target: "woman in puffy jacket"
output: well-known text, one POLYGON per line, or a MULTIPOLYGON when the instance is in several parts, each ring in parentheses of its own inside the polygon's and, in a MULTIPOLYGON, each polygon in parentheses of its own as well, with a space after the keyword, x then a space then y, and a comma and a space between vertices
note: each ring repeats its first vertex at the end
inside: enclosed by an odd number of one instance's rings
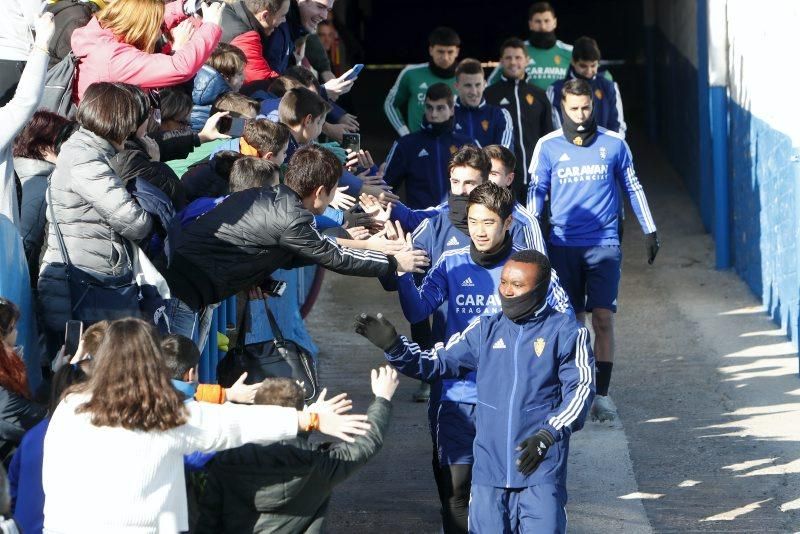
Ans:
POLYGON ((15 140, 13 149, 14 167, 21 184, 22 196, 20 215, 20 231, 29 268, 31 284, 35 288, 38 275, 40 254, 43 245, 46 222, 46 209, 45 194, 48 180, 55 167, 56 158, 62 142, 68 138, 76 127, 76 123, 50 111, 37 111, 29 122, 15 140))
POLYGON ((125 276, 131 274, 131 262, 125 240, 139 241, 150 233, 152 226, 151 216, 143 210, 126 189, 121 178, 111 169, 110 160, 124 148, 125 141, 139 126, 140 108, 132 94, 132 90, 120 84, 102 82, 90 85, 77 111, 77 121, 80 127, 61 147, 52 176, 47 214, 48 228, 47 247, 41 268, 38 286, 42 322, 47 335, 48 354, 55 354, 63 341, 65 322, 71 318, 71 303, 65 271, 61 265, 64 261, 53 221, 54 213, 71 264, 99 276, 125 276))
POLYGON ((220 18, 224 4, 218 3, 204 6, 202 23, 196 28, 183 11, 183 1, 178 1, 165 5, 163 0, 117 0, 105 7, 85 27, 74 30, 71 40, 73 52, 78 59, 76 102, 80 102, 89 86, 96 82, 123 82, 138 86, 146 90, 172 86, 185 82, 194 76, 209 56, 221 38, 220 18), (161 35, 162 25, 171 30, 173 41, 171 46, 173 54, 156 53, 156 47, 161 35))

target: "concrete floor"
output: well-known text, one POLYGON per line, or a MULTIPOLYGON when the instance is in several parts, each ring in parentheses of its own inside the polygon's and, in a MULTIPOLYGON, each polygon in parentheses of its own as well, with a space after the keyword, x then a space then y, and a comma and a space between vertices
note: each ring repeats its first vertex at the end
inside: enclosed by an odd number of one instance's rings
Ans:
MULTIPOLYGON (((631 146, 664 245, 654 266, 647 266, 641 232, 635 220, 628 220, 624 245, 625 258, 617 319, 617 358, 611 392, 620 410, 621 421, 612 425, 589 424, 573 438, 569 465, 569 532, 800 532, 800 386, 797 355, 775 325, 766 317, 755 298, 734 274, 713 270, 713 247, 681 182, 654 147, 635 137, 631 146)), ((439 532, 438 501, 430 470, 431 449, 424 406, 408 402, 416 383, 404 377, 396 397, 394 419, 385 447, 372 463, 340 487, 331 504, 328 524, 330 532, 439 532)), ((404 323, 395 296, 383 292, 376 281, 344 277, 327 272, 322 294, 307 322, 320 351, 321 380, 334 392, 348 391, 361 412, 369 403, 369 369, 384 362, 380 353, 351 331, 352 317, 359 312, 385 312, 398 326, 404 323)))

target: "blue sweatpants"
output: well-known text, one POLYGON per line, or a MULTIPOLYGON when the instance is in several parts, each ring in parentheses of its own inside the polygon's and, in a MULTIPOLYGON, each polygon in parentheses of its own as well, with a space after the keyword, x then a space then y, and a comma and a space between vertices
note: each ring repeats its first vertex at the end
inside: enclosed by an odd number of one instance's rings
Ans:
POLYGON ((567 499, 566 489, 562 486, 544 484, 523 488, 508 489, 472 484, 470 498, 468 528, 470 534, 525 534, 529 533, 542 534, 560 534, 566 532, 567 522, 565 507, 567 499))

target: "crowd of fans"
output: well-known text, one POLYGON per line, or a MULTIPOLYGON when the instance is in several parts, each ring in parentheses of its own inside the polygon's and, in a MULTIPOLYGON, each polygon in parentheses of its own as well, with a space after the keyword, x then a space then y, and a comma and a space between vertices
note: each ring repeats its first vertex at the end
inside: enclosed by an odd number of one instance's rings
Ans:
MULTIPOLYGON (((571 351, 561 365, 579 365, 581 375, 568 385, 562 368, 563 398, 579 392, 570 417, 539 430, 529 445, 541 455, 581 426, 595 389, 588 338, 573 320, 590 312, 598 337, 598 399, 607 397, 614 349, 601 302, 576 293, 573 272, 563 285, 558 276, 568 259, 547 261, 551 218, 561 239, 560 196, 544 188, 542 156, 555 129, 580 148, 610 131, 617 145, 599 149, 603 161, 625 151, 625 123, 617 83, 599 66, 600 50, 594 39, 583 37, 572 47, 555 39, 555 11, 544 1, 529 10, 530 38, 504 40, 489 86, 480 60, 459 57, 461 39, 452 28, 438 27, 429 36, 430 61, 405 67, 386 98, 384 112, 399 136, 380 167, 363 147, 358 119, 345 108, 359 71, 349 59, 359 46, 332 12, 333 0, 58 0, 12 0, 0 25, 0 215, 16 228, 24 250, 40 342, 24 350, 39 353, 40 368, 28 368, 15 338, 21 315, 15 303, 0 298, 0 456, 8 469, 11 499, 2 532, 298 532, 322 530, 331 490, 378 452, 389 424, 398 377, 391 365, 371 372, 374 399, 365 416, 349 414, 353 404, 343 394, 306 405, 303 386, 287 376, 252 384, 245 373, 229 387, 197 383, 200 354, 207 343, 218 343, 210 318, 221 302, 236 296, 240 312, 252 296, 275 298, 273 272, 314 265, 347 275, 378 278, 385 289, 397 292, 415 342, 402 358, 415 358, 485 316, 502 313, 518 322, 547 307, 569 319, 571 351), (533 300, 506 301, 527 291, 511 288, 505 268, 516 263, 530 266, 533 300), (307 438, 314 430, 343 441, 319 446, 307 438), (81 321, 80 342, 71 348, 69 324, 81 321), (41 373, 42 386, 31 392, 27 373, 41 373)), ((388 356, 402 345, 385 324, 362 316, 356 329, 384 349, 392 364, 423 382, 414 400, 429 401, 429 413, 444 532, 466 532, 471 478, 476 431, 475 368, 453 377, 388 356)), ((650 216, 635 176, 621 165, 612 169, 641 220, 650 216)), ((617 196, 603 208, 615 217, 602 223, 621 233, 621 204, 617 196)), ((614 417, 613 407, 606 400, 591 409, 600 420, 614 417)), ((651 263, 658 248, 654 224, 642 225, 652 237, 651 263)), ((517 463, 524 479, 540 460, 517 463)), ((545 342, 539 337, 533 344, 539 357, 545 342)), ((567 494, 553 493, 562 509, 567 494)))

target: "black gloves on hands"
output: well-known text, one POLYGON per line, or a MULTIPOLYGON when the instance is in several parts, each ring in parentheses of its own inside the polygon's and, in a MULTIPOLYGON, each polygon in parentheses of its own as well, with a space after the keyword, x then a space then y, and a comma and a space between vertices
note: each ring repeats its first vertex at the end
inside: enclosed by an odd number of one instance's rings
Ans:
POLYGON ((544 458, 549 447, 556 443, 553 437, 546 429, 541 429, 532 436, 528 438, 518 445, 517 450, 522 451, 517 461, 517 467, 518 471, 527 476, 534 472, 544 458))
POLYGON ((660 242, 656 232, 645 235, 645 242, 648 260, 648 264, 652 265, 660 248, 660 242))
POLYGON ((397 344, 399 337, 395 328, 380 312, 376 317, 362 313, 356 317, 355 324, 355 331, 366 338, 386 353, 392 347, 397 344))

